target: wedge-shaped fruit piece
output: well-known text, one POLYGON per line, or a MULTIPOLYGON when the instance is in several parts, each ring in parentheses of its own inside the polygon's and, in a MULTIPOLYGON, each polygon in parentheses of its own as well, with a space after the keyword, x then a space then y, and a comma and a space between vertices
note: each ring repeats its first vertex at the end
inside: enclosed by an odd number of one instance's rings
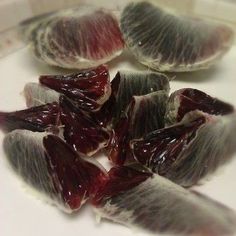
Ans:
POLYGON ((181 121, 185 114, 191 111, 198 110, 213 115, 224 115, 229 114, 234 112, 234 107, 231 105, 220 100, 216 98, 214 98, 199 90, 190 88, 186 88, 178 90, 171 94, 169 100, 167 104, 166 115, 166 124, 170 125, 178 122, 181 121))
POLYGON ((133 96, 137 96, 144 95, 157 91, 162 90, 169 92, 169 80, 167 76, 163 74, 159 73, 151 72, 143 72, 123 71, 119 71, 116 75, 112 82, 112 93, 110 99, 114 99, 113 111, 115 122, 116 123, 125 111, 131 100, 133 96))
POLYGON ((168 93, 162 90, 156 92, 150 93, 146 95, 140 96, 134 96, 131 101, 127 109, 126 113, 120 120, 115 127, 113 135, 111 142, 109 146, 109 158, 116 164, 124 164, 125 161, 128 161, 129 146, 129 142, 131 139, 140 138, 152 131, 162 128, 164 128, 164 120, 166 105, 168 97, 168 93))
POLYGON ((158 71, 189 71, 207 68, 213 64, 225 54, 231 46, 233 42, 233 31, 227 26, 218 23, 205 20, 194 17, 182 15, 178 13, 173 13, 164 10, 147 2, 138 2, 136 3, 130 3, 125 7, 121 16, 121 29, 125 41, 128 47, 140 62, 158 71))
POLYGON ((224 116, 215 116, 204 113, 198 111, 194 111, 187 114, 180 123, 166 128, 157 130, 147 135, 142 139, 131 141, 131 148, 136 160, 149 168, 154 172, 164 176, 173 181, 183 186, 190 186, 195 184, 204 177, 212 173, 221 166, 231 160, 234 152, 236 152, 236 113, 224 116))
POLYGON ((0 112, 0 126, 5 132, 9 132, 16 129, 23 129, 40 132, 49 131, 55 134, 63 135, 67 143, 71 145, 75 150, 84 155, 89 156, 93 155, 101 149, 108 145, 110 138, 110 133, 98 123, 88 114, 83 112, 79 109, 66 97, 61 95, 59 100, 59 104, 55 102, 53 103, 29 108, 29 109, 13 112, 0 112))
POLYGON ((30 108, 29 109, 12 112, 0 112, 0 128, 4 130, 5 132, 9 132, 16 129, 27 129, 27 130, 43 132, 47 129, 53 128, 54 126, 58 126, 60 123, 59 119, 60 109, 59 105, 55 101, 55 103, 48 104, 30 108))
POLYGON ((24 89, 23 93, 26 100, 26 104, 28 108, 29 107, 39 106, 46 103, 59 102, 60 93, 41 85, 36 83, 27 83, 24 88, 24 89))
POLYGON ((84 113, 77 108, 65 97, 60 97, 60 104, 61 110, 60 119, 62 124, 64 128, 64 137, 67 143, 71 145, 73 148, 81 154, 88 156, 90 156, 97 152, 108 144, 110 137, 110 135, 108 131, 100 126, 99 124, 94 122, 90 116, 84 113))
POLYGON ((82 71, 78 73, 67 75, 46 75, 40 76, 39 80, 41 84, 58 92, 66 96, 76 102, 78 107, 87 111, 94 111, 99 110, 102 104, 107 101, 111 93, 111 89, 108 70, 106 66, 102 65, 94 69, 86 71, 82 71))
POLYGON ((23 130, 15 130, 7 135, 4 139, 4 149, 9 162, 18 175, 19 175, 33 188, 46 196, 55 204, 64 211, 69 212, 80 209, 80 207, 94 190, 101 180, 106 179, 106 175, 101 168, 93 163, 83 159, 68 145, 61 139, 57 136, 23 130))
POLYGON ((161 90, 169 91, 169 79, 166 75, 158 73, 150 72, 145 72, 123 71, 119 71, 111 82, 111 91, 112 89, 111 95, 107 101, 103 105, 99 111, 91 115, 95 121, 96 120, 102 126, 110 129, 119 122, 120 119, 126 112, 127 107, 132 99, 133 96, 146 95, 146 94, 161 90))
POLYGON ((109 61, 120 54, 123 50, 124 44, 120 30, 118 21, 115 15, 112 11, 108 11, 104 9, 87 6, 81 6, 60 11, 30 20, 23 24, 23 33, 27 41, 30 41, 32 47, 36 57, 42 61, 51 65, 55 65, 66 68, 70 68, 85 69, 97 66, 109 61), (29 29, 25 30, 26 26, 29 29))
POLYGON ((236 216, 234 212, 221 204, 204 196, 194 192, 189 191, 163 177, 157 175, 135 170, 129 167, 114 167, 109 172, 109 180, 105 181, 95 196, 93 200, 97 214, 102 217, 128 226, 146 230, 155 233, 174 233, 180 235, 201 235, 208 236, 233 235, 236 229, 236 216))

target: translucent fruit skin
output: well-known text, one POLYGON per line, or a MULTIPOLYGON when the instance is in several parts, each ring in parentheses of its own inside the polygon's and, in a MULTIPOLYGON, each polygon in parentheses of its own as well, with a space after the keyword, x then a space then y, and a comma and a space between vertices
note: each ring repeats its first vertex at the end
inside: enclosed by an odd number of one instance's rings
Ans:
POLYGON ((103 184, 93 201, 96 213, 101 217, 130 227, 148 231, 152 233, 168 233, 182 235, 200 235, 211 236, 232 235, 235 230, 236 215, 233 211, 209 198, 197 193, 189 191, 163 177, 138 170, 125 166, 112 168, 109 172, 109 180, 103 184))
POLYGON ((132 152, 132 157, 140 163, 148 168, 155 173, 162 175, 180 185, 187 187, 197 184, 200 180, 213 173, 223 165, 231 160, 236 150, 235 146, 236 138, 236 117, 233 106, 218 99, 214 98, 199 90, 188 88, 183 88, 172 93, 167 103, 165 118, 165 128, 156 130, 141 138, 131 141, 130 145, 132 152))
POLYGON ((129 140, 133 138, 138 138, 148 132, 156 129, 163 125, 166 100, 169 92, 169 78, 165 75, 160 73, 150 72, 119 71, 115 76, 111 83, 112 92, 108 101, 101 109, 102 113, 95 114, 101 122, 103 124, 107 124, 113 131, 110 142, 107 149, 109 158, 111 160, 116 164, 123 165, 128 158, 127 158, 129 146, 129 140), (149 124, 146 120, 145 115, 151 113, 151 109, 156 114, 151 121, 148 118, 149 124), (154 92, 159 92, 160 90, 162 94, 157 94, 154 92))
POLYGON ((143 139, 131 142, 132 147, 134 156, 136 160, 145 166, 149 167, 152 171, 161 175, 165 176, 169 170, 175 162, 179 155, 182 151, 196 135, 198 128, 202 126, 206 121, 203 116, 193 121, 186 124, 180 124, 166 128, 157 130, 146 135, 143 139))
POLYGON ((122 51, 124 47, 124 42, 120 30, 118 21, 113 13, 104 9, 90 6, 85 6, 81 5, 81 6, 54 12, 50 14, 46 14, 30 19, 22 24, 22 34, 24 39, 31 44, 34 55, 41 61, 50 65, 73 69, 85 69, 92 68, 107 62, 118 56, 122 51))
POLYGON ((97 164, 81 158, 76 151, 57 136, 50 134, 33 132, 25 130, 15 130, 4 137, 4 149, 7 159, 17 174, 21 177, 32 187, 36 190, 42 193, 62 210, 66 212, 77 211, 85 201, 94 193, 96 188, 100 186, 100 182, 105 181, 107 177, 106 172, 97 164))
POLYGON ((156 91, 163 90, 168 93, 170 89, 169 84, 169 79, 166 75, 159 73, 152 72, 148 72, 122 71, 122 70, 116 73, 114 78, 111 82, 111 94, 109 98, 103 105, 99 111, 91 115, 94 119, 98 121, 101 126, 109 128, 113 128, 119 121, 119 120, 126 112, 127 107, 131 101, 133 96, 139 96, 148 94, 156 91))
POLYGON ((233 155, 236 151, 236 114, 234 113, 223 116, 217 116, 211 115, 198 111, 194 111, 186 114, 182 121, 178 123, 163 129, 157 130, 149 134, 142 139, 131 141, 131 148, 133 151, 134 158, 139 162, 146 166, 154 172, 164 176, 169 179, 182 186, 187 187, 197 184, 200 180, 213 173, 222 166, 232 160, 233 155))
POLYGON ((24 130, 15 130, 5 135, 3 142, 3 148, 7 159, 14 171, 28 184, 36 190, 41 193, 45 195, 52 201, 59 205, 64 209, 67 210, 67 206, 65 206, 62 200, 57 188, 55 188, 51 175, 49 173, 48 168, 47 157, 44 151, 42 140, 46 134, 41 132, 41 133, 24 130))
POLYGON ((130 166, 114 167, 110 170, 108 174, 96 163, 87 160, 80 157, 73 149, 57 136, 23 130, 16 130, 6 135, 4 142, 4 150, 9 161, 16 172, 29 184, 38 191, 42 192, 64 211, 67 212, 77 211, 85 201, 89 199, 100 215, 109 219, 129 226, 133 226, 153 232, 174 232, 188 235, 194 233, 209 235, 222 235, 232 233, 235 228, 235 214, 230 210, 212 200, 186 190, 166 179, 148 172, 142 168, 136 169, 130 166))
POLYGON ((143 72, 123 71, 119 71, 114 78, 111 83, 112 90, 111 99, 113 99, 113 106, 112 110, 113 114, 113 124, 116 124, 121 116, 126 112, 126 109, 130 102, 133 96, 137 96, 144 95, 157 91, 162 90, 166 91, 168 93, 170 89, 169 84, 169 78, 164 74, 152 72, 143 72))
POLYGON ((127 166, 123 166, 121 167, 117 166, 112 168, 111 168, 109 172, 108 173, 108 177, 106 181, 103 181, 100 187, 94 196, 92 200, 92 202, 95 206, 99 206, 103 201, 103 200, 120 194, 121 193, 129 190, 143 182, 154 174, 147 172, 141 172, 138 170, 136 170, 127 166))
POLYGON ((59 101, 60 93, 59 93, 40 84, 36 83, 27 83, 24 88, 23 92, 26 102, 26 104, 28 108, 42 105, 43 104, 51 103, 56 102, 58 103, 59 101))
POLYGON ((133 139, 141 138, 142 137, 150 132, 164 127, 164 118, 166 105, 168 97, 168 92, 161 90, 146 95, 140 96, 133 96, 130 103, 126 109, 124 116, 120 118, 119 122, 115 125, 114 130, 109 147, 109 159, 113 161, 114 164, 122 165, 126 162, 135 162, 130 154, 129 141, 133 139))
POLYGON ((119 28, 118 23, 111 13, 106 12, 101 9, 95 11, 91 14, 81 19, 72 18, 68 19, 60 19, 52 26, 52 30, 51 35, 55 37, 54 41, 55 40, 57 44, 62 46, 65 51, 69 53, 69 49, 75 55, 80 55, 85 58, 92 60, 100 60, 108 56, 114 51, 123 49, 123 42, 119 28), (71 36, 74 42, 69 41, 71 36))
POLYGON ((195 17, 181 15, 180 13, 173 14, 150 3, 143 1, 130 3, 125 7, 121 15, 121 30, 127 46, 134 55, 138 61, 147 66, 158 71, 173 71, 177 72, 184 71, 190 71, 208 68, 210 66, 216 63, 229 49, 233 43, 234 34, 232 29, 225 25, 224 25, 195 17))

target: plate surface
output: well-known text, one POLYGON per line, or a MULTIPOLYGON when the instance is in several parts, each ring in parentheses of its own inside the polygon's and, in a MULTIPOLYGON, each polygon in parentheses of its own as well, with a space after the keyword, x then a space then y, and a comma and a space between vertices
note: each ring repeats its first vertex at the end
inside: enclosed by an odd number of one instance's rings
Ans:
MULTIPOLYGON (((143 232, 137 232, 120 225, 111 223, 104 220, 98 223, 91 207, 87 206, 83 207, 79 213, 69 216, 60 212, 57 208, 46 203, 34 195, 21 181, 12 171, 5 158, 2 148, 3 133, 0 130, 0 236, 66 236, 77 236, 83 233, 87 235, 106 236, 132 236, 136 235, 141 236, 150 235, 143 232)), ((63 72, 63 70, 46 66, 35 60, 29 52, 30 51, 26 48, 0 60, 0 110, 11 111, 25 108, 24 98, 20 94, 26 82, 37 82, 37 79, 40 74, 57 73, 63 72)), ((236 45, 215 67, 205 71, 178 74, 171 83, 171 91, 185 87, 191 87, 199 89, 219 98, 236 105, 236 45)), ((195 187, 195 189, 215 199, 236 210, 236 154, 234 160, 209 179, 203 185, 195 187)), ((126 69, 145 70, 146 68, 140 65, 132 56, 124 52, 121 56, 109 63, 111 78, 113 78, 118 69, 126 69)), ((108 161, 104 158, 100 158, 101 162, 108 168, 108 161)))

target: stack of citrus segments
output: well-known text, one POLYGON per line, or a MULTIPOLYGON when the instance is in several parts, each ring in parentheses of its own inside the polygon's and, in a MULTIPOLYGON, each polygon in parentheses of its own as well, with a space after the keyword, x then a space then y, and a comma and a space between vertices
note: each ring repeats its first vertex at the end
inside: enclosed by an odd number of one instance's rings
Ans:
POLYGON ((167 11, 146 2, 129 3, 121 12, 114 12, 101 8, 82 6, 50 13, 24 21, 21 25, 22 35, 29 44, 35 56, 41 61, 50 65, 77 70, 76 72, 62 75, 40 75, 37 83, 33 82, 25 85, 24 92, 27 109, 10 112, 0 111, 0 127, 6 134, 3 143, 5 155, 15 172, 28 184, 46 197, 51 202, 67 213, 78 212, 83 204, 91 204, 100 216, 125 225, 156 233, 171 233, 185 235, 232 235, 236 230, 236 215, 234 211, 201 194, 191 190, 192 187, 230 161, 236 151, 236 118, 235 107, 194 88, 184 88, 170 93, 171 81, 168 75, 162 72, 186 72, 195 70, 206 69, 215 64, 231 47, 233 40, 232 30, 227 26, 214 22, 167 11), (120 55, 125 48, 132 53, 135 59, 150 68, 146 71, 118 71, 115 77, 110 81, 109 68, 105 63, 120 55), (110 170, 106 170, 96 159, 97 153, 103 153, 110 161, 110 170))

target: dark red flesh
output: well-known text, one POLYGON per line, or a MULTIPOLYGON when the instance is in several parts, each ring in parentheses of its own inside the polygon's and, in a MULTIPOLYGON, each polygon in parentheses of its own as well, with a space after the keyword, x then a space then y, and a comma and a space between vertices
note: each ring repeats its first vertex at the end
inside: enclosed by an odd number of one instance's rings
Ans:
POLYGON ((90 14, 78 18, 74 17, 62 17, 62 19, 56 22, 53 27, 51 36, 56 43, 64 51, 64 55, 74 55, 91 60, 98 60, 106 58, 111 56, 124 48, 124 43, 117 20, 109 13, 99 10, 98 10, 90 14))
POLYGON ((45 152, 47 156, 47 160, 50 172, 56 189, 61 194, 62 198, 67 205, 73 210, 79 209, 83 201, 87 199, 92 194, 96 191, 97 186, 100 186, 102 182, 106 180, 107 176, 98 166, 83 159, 68 145, 64 141, 58 137, 53 135, 49 135, 43 138, 43 144, 45 148, 45 152))
POLYGON ((125 104, 122 110, 118 115, 118 118, 117 115, 117 106, 119 105, 117 100, 119 97, 119 92, 121 80, 121 75, 118 71, 111 83, 111 94, 110 98, 112 105, 110 110, 112 114, 112 125, 115 126, 119 126, 121 125, 117 123, 120 123, 120 116, 122 116, 125 112, 130 101, 133 98, 131 97, 136 95, 137 94, 133 94, 131 95, 129 94, 128 93, 126 98, 122 98, 126 100, 127 100, 127 97, 129 97, 127 103, 128 101, 128 104, 125 104))
POLYGON ((129 146, 129 139, 128 135, 129 123, 129 119, 126 117, 122 117, 119 122, 116 126, 113 132, 112 139, 111 137, 111 142, 109 143, 108 152, 108 156, 111 161, 115 164, 118 165, 122 165, 124 164, 126 160, 126 156, 129 146))
POLYGON ((117 74, 113 80, 111 82, 111 94, 109 98, 103 105, 98 112, 91 113, 91 116, 95 122, 99 123, 100 126, 105 127, 112 128, 113 124, 112 123, 114 116, 116 102, 116 98, 119 87, 120 81, 120 76, 118 72, 117 74))
POLYGON ((112 124, 113 113, 113 109, 115 104, 115 99, 113 95, 111 93, 111 96, 109 98, 103 105, 100 109, 99 111, 90 113, 90 115, 94 121, 100 125, 101 126, 106 128, 110 128, 112 124))
POLYGON ((166 128, 157 130, 149 134, 142 139, 138 140, 131 141, 131 147, 134 156, 137 161, 143 165, 151 169, 152 171, 161 175, 165 175, 174 163, 181 152, 185 149, 188 144, 195 136, 197 131, 206 121, 204 117, 200 117, 195 120, 190 122, 186 124, 180 124, 166 128))
POLYGON ((108 147, 109 149, 109 158, 113 163, 117 165, 121 165, 135 162, 131 151, 129 145, 130 140, 135 139, 141 138, 147 134, 153 131, 164 127, 164 117, 165 111, 158 110, 157 108, 163 107, 163 103, 162 105, 161 102, 155 103, 154 99, 158 97, 153 96, 148 97, 144 95, 145 96, 137 96, 132 98, 127 108, 126 107, 125 115, 122 116, 116 124, 113 131, 113 135, 108 147))
POLYGON ((214 98, 201 91, 194 89, 189 88, 187 89, 183 89, 178 93, 175 95, 180 97, 180 102, 178 110, 177 121, 181 121, 185 114, 191 111, 198 110, 205 112, 212 115, 224 115, 232 113, 234 111, 234 107, 231 105, 220 100, 216 98, 214 98))
POLYGON ((0 112, 0 126, 5 132, 9 132, 16 129, 26 129, 28 130, 42 132, 51 127, 59 125, 58 124, 59 120, 59 116, 60 108, 57 102, 49 104, 48 104, 27 109, 14 112, 0 112))
POLYGON ((122 118, 121 116, 119 120, 116 124, 113 130, 113 134, 110 142, 108 148, 108 156, 111 161, 116 165, 124 165, 128 158, 132 159, 132 155, 130 155, 129 142, 131 138, 135 138, 133 136, 133 132, 131 122, 132 117, 133 115, 134 101, 132 98, 132 100, 127 108, 126 113, 122 118))
POLYGON ((99 111, 92 114, 91 115, 95 121, 96 120, 101 126, 105 127, 112 126, 112 121, 114 117, 115 107, 116 103, 116 99, 117 93, 119 88, 120 78, 117 74, 114 79, 111 82, 111 94, 109 98, 103 105, 99 111))
POLYGON ((106 66, 102 65, 92 70, 80 72, 80 73, 73 74, 62 76, 64 75, 46 75, 40 76, 39 80, 41 84, 58 92, 63 94, 77 103, 78 107, 87 111, 94 111, 99 109, 101 105, 98 101, 105 95, 109 89, 110 85, 109 76, 108 70, 106 66))
POLYGON ((67 143, 71 145, 75 150, 83 154, 87 154, 92 153, 98 149, 101 143, 108 143, 110 136, 108 132, 97 124, 87 115, 82 112, 73 105, 69 100, 64 97, 61 97, 60 100, 61 112, 60 116, 61 122, 64 127, 64 137, 67 143))
POLYGON ((152 173, 140 171, 127 166, 122 166, 120 167, 116 166, 118 167, 114 167, 108 172, 109 178, 105 181, 99 183, 102 183, 100 187, 92 200, 92 202, 95 206, 99 206, 103 199, 109 198, 118 195, 119 193, 127 191, 137 186, 152 176, 152 173))

